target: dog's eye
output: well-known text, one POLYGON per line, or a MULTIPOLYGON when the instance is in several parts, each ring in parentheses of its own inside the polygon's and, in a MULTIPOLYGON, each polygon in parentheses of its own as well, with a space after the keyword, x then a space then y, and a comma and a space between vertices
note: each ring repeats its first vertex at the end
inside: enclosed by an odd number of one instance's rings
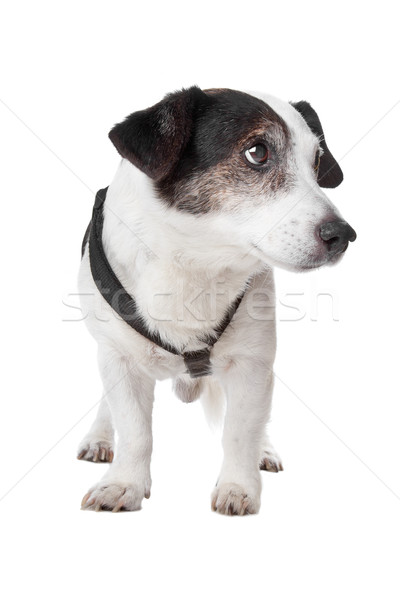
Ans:
POLYGON ((257 144, 249 149, 245 151, 245 156, 247 160, 250 164, 256 165, 260 165, 266 163, 269 157, 268 148, 263 144, 257 144))
POLYGON ((317 151, 315 156, 314 165, 314 169, 316 173, 318 173, 320 164, 320 155, 319 151, 317 151))

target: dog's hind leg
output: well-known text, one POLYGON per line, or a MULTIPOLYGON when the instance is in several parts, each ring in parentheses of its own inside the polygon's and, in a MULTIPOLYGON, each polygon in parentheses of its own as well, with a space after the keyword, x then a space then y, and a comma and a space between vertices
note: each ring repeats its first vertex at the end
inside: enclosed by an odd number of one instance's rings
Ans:
POLYGON ((85 460, 93 462, 112 462, 114 454, 114 433, 110 410, 106 400, 105 395, 102 396, 96 417, 89 431, 79 444, 77 455, 78 460, 85 460))
POLYGON ((276 472, 283 471, 282 461, 279 455, 274 448, 269 439, 269 438, 266 432, 262 444, 262 452, 260 460, 260 470, 263 470, 271 472, 276 472))

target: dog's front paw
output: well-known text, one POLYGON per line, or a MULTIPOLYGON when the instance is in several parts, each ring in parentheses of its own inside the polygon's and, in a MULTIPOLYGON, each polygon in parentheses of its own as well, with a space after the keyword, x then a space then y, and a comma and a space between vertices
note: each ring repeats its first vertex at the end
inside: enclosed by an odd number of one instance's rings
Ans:
POLYGON ((77 457, 80 460, 84 460, 92 462, 107 462, 109 463, 113 461, 114 454, 113 449, 113 445, 112 441, 108 440, 85 440, 81 442, 78 450, 77 457))
POLYGON ((103 481, 92 487, 82 500, 81 505, 82 509, 92 509, 96 511, 104 510, 113 512, 124 511, 133 511, 140 510, 143 497, 150 498, 150 489, 130 483, 126 484, 118 482, 107 482, 103 481))
POLYGON ((213 510, 221 514, 228 515, 238 515, 255 514, 259 511, 260 505, 260 494, 251 493, 239 484, 231 483, 223 483, 225 484, 217 485, 212 494, 212 500, 211 505, 213 510))
POLYGON ((263 451, 260 462, 259 469, 271 472, 276 472, 283 471, 283 467, 281 459, 277 453, 272 446, 271 446, 263 451))

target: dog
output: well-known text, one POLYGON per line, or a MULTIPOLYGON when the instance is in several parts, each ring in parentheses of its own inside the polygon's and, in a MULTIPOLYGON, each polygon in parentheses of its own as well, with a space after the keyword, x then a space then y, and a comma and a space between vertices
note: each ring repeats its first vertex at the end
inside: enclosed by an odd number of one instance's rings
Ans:
POLYGON ((202 90, 196 86, 172 93, 150 108, 135 112, 111 129, 109 137, 122 158, 111 185, 97 194, 92 218, 83 243, 79 282, 82 308, 89 331, 98 343, 98 360, 104 391, 95 421, 78 448, 78 459, 112 463, 104 476, 82 499, 82 509, 137 511, 151 491, 152 413, 155 381, 172 377, 176 395, 186 403, 201 398, 207 413, 224 410, 223 464, 211 497, 211 508, 220 514, 241 515, 260 511, 261 470, 280 472, 283 466, 266 433, 271 407, 276 340, 273 268, 278 267, 299 272, 337 263, 357 235, 322 190, 340 185, 344 174, 328 148, 319 117, 307 101, 288 103, 271 96, 224 89, 202 90), (119 438, 114 458, 114 430, 119 438))

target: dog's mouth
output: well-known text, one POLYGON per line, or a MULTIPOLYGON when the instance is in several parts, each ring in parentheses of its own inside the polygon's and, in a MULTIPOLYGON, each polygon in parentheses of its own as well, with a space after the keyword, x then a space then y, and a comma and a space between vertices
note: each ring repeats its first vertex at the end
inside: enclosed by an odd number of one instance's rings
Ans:
POLYGON ((320 268, 324 266, 333 266, 337 264, 343 257, 349 245, 348 242, 342 249, 335 253, 330 253, 322 258, 315 260, 310 261, 306 264, 299 267, 299 270, 303 271, 304 270, 306 271, 320 268))
POLYGON ((257 256, 267 264, 292 271, 302 272, 314 270, 326 266, 334 266, 340 261, 348 248, 350 242, 347 242, 343 247, 334 252, 330 252, 323 248, 323 252, 320 246, 314 256, 308 256, 296 263, 287 262, 283 260, 275 259, 267 256, 265 252, 256 244, 252 243, 253 248, 257 251, 257 256))

